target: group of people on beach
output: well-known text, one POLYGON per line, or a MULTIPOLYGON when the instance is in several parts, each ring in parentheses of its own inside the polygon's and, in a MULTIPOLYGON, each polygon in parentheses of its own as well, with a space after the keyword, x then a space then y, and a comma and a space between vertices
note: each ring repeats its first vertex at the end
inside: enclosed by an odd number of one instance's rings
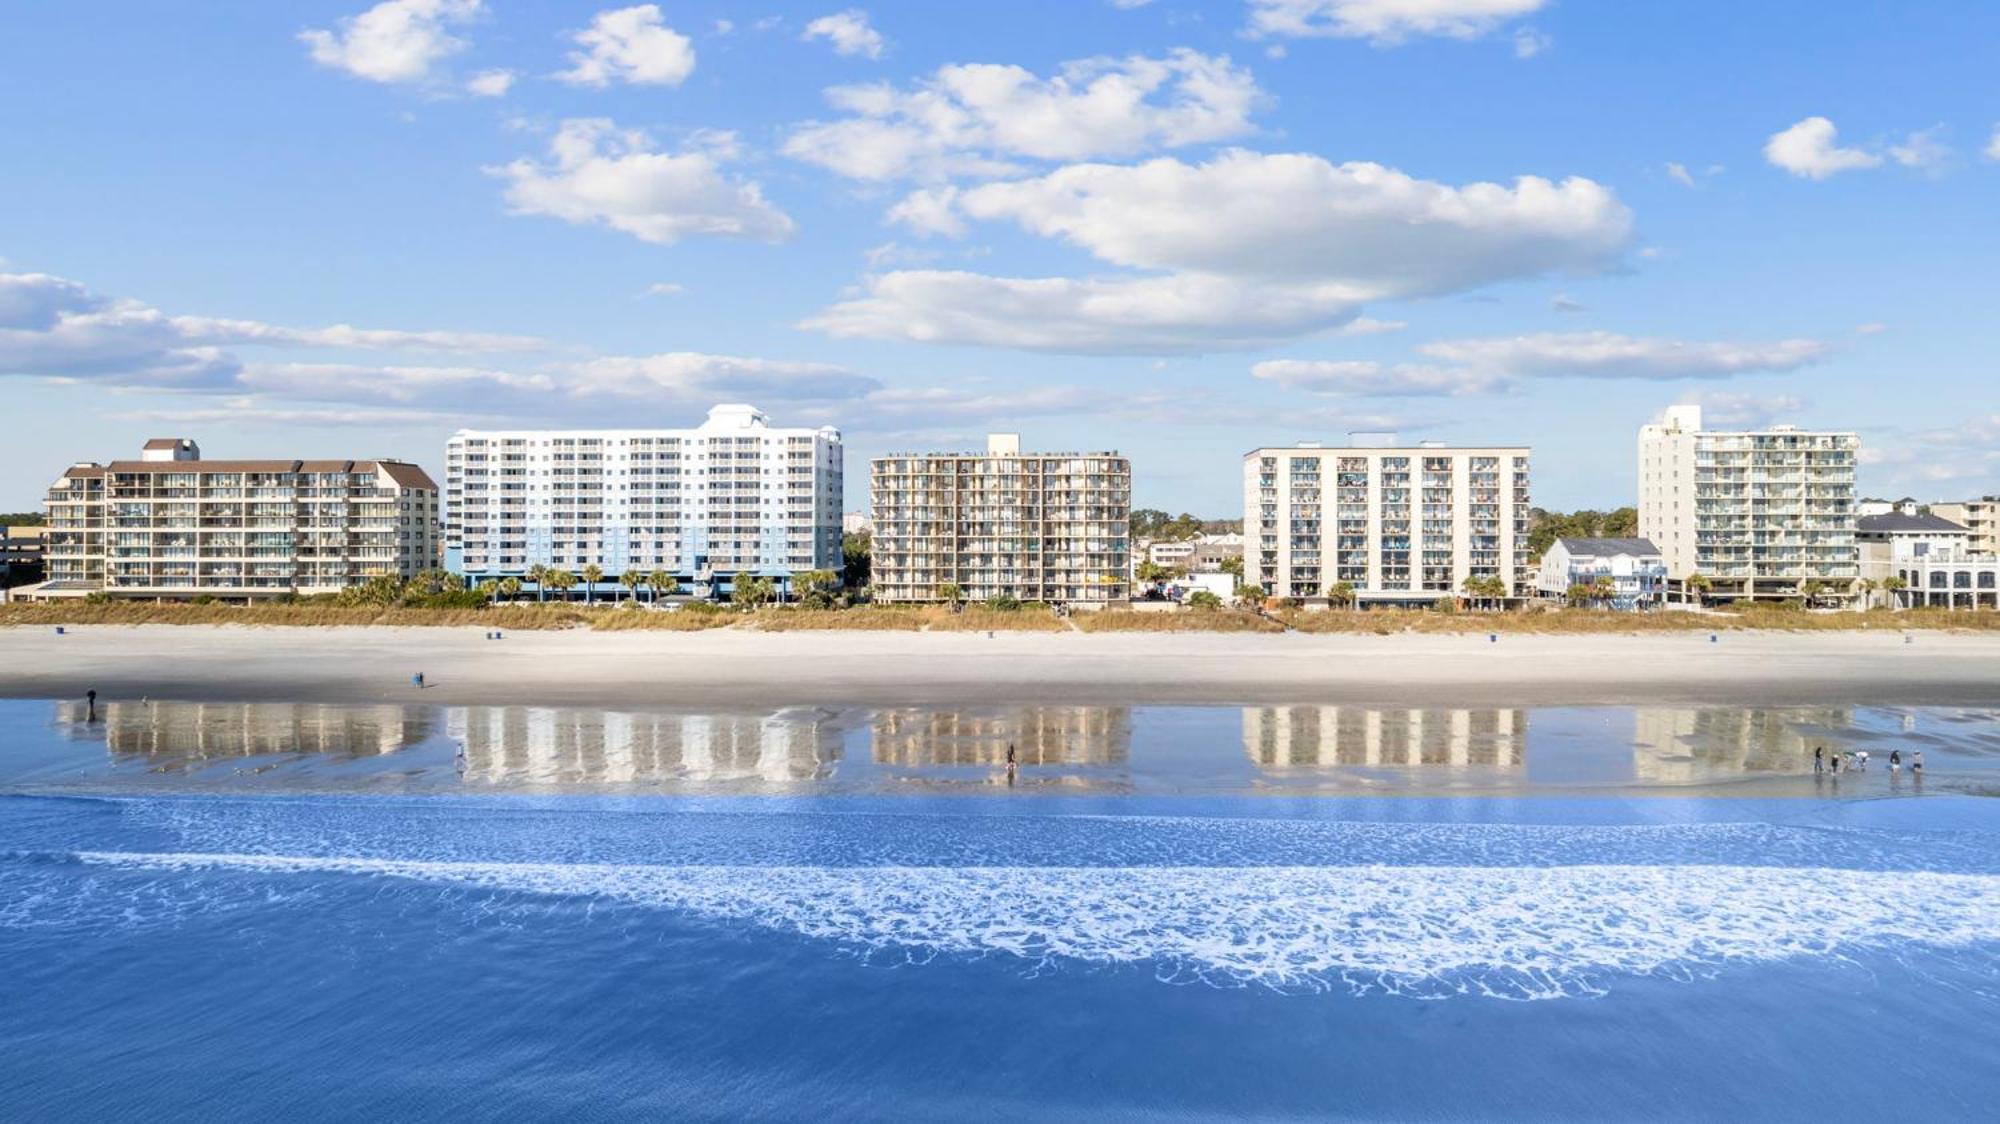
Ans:
MULTIPOLYGON (((1866 750, 1853 751, 1844 757, 1838 750, 1829 755, 1824 746, 1816 746, 1814 750, 1814 773, 1818 775, 1830 772, 1837 775, 1844 771, 1865 771, 1870 760, 1870 753, 1866 750)), ((1892 749, 1889 756, 1889 768, 1892 773, 1900 772, 1903 763, 1903 759, 1900 749, 1892 749)), ((1921 775, 1923 768, 1923 755, 1921 749, 1916 749, 1911 754, 1911 768, 1913 773, 1921 775)))

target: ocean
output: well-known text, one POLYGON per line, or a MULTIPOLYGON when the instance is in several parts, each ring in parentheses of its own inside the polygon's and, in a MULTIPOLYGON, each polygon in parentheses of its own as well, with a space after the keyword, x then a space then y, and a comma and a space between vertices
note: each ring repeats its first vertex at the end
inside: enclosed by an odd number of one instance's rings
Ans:
POLYGON ((728 714, 134 703, 89 714, 70 703, 3 701, 0 711, 0 1102, 19 1120, 815 1119, 1987 1119, 2000 1089, 2000 805, 1988 796, 1999 756, 1991 713, 1940 710, 1423 712, 1314 708, 1025 708, 728 714), (1865 770, 1813 777, 1813 746, 1871 758, 1865 770), (1927 775, 1887 772, 1886 751, 1921 747, 1927 775))

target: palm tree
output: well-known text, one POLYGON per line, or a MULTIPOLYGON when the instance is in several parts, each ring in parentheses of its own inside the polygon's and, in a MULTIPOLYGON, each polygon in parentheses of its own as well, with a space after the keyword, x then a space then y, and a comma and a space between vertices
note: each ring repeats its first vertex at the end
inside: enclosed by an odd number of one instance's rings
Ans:
POLYGON ((936 593, 939 599, 955 606, 963 597, 963 589, 957 582, 948 582, 939 583, 936 593))
POLYGON ((1610 603, 1614 601, 1616 596, 1616 581, 1608 575, 1601 575, 1591 585, 1591 594, 1593 599, 1602 603, 1610 603))
POLYGON ((604 580, 604 570, 595 563, 585 565, 582 570, 582 578, 586 587, 586 604, 594 604, 594 590, 596 585, 604 580))
POLYGON ((1697 573, 1688 577, 1684 582, 1684 590, 1696 594, 1701 605, 1706 606, 1709 595, 1713 587, 1712 579, 1707 574, 1697 573))
POLYGON ((551 571, 550 567, 540 564, 536 564, 527 571, 526 579, 536 586, 538 603, 545 600, 544 592, 548 582, 551 571))
POLYGON ((498 584, 500 594, 508 600, 512 601, 518 598, 522 590, 522 581, 518 578, 510 576, 502 579, 498 584))
POLYGON ((677 588, 677 583, 672 574, 664 570, 655 570, 646 576, 646 582, 651 588, 653 592, 653 601, 655 605, 665 593, 677 588))
POLYGON ((1357 594, 1355 588, 1351 582, 1342 580, 1334 583, 1327 588, 1326 595, 1330 603, 1345 608, 1350 608, 1357 602, 1357 594))
POLYGON ((1901 608, 1900 599, 1897 595, 1908 587, 1908 583, 1903 577, 1891 575, 1882 580, 1881 587, 1889 596, 1889 602, 1892 609, 1901 608))
POLYGON ((480 582, 477 587, 477 591, 481 594, 490 602, 497 602, 502 584, 494 579, 489 578, 480 582))
POLYGON ((1567 588, 1565 596, 1567 601, 1571 607, 1580 608, 1586 605, 1590 600, 1593 594, 1593 586, 1579 581, 1573 583, 1567 588))
POLYGON ((1799 592, 1807 608, 1815 607, 1822 595, 1825 588, 1824 583, 1817 579, 1808 579, 1800 584, 1799 592))
POLYGON ((637 590, 645 579, 640 572, 634 569, 628 569, 621 572, 617 583, 626 590, 630 600, 637 602, 637 590))
POLYGON ((561 593, 566 593, 578 583, 578 579, 575 574, 563 569, 554 569, 546 572, 545 579, 548 585, 561 593))
POLYGON ((1853 593, 1857 594, 1862 600, 1862 607, 1864 610, 1873 608, 1873 593, 1879 586, 1874 580, 1864 578, 1856 581, 1853 587, 1853 593))

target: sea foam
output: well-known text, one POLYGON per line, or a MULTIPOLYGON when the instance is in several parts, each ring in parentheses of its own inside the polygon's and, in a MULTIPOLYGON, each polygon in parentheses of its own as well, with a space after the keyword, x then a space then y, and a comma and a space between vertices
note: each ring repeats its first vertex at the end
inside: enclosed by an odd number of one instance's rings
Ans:
POLYGON ((1708 976, 1728 966, 1803 957, 1841 959, 1875 948, 1901 957, 1914 947, 1979 958, 1989 976, 2000 951, 2000 875, 1735 866, 1586 865, 1551 867, 1369 866, 1173 867, 674 866, 422 861, 314 856, 86 852, 74 857, 88 865, 133 870, 360 875, 512 894, 581 898, 765 927, 891 956, 1011 955, 1033 964, 1149 964, 1162 979, 1441 997, 1456 995, 1539 998, 1601 993, 1617 976, 1708 976))

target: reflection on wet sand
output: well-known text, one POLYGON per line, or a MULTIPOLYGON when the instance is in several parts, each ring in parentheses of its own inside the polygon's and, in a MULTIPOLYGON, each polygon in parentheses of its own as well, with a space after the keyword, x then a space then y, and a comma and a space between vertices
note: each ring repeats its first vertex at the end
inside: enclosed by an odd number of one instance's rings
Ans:
POLYGON ((434 723, 426 710, 392 705, 365 706, 279 703, 235 704, 124 701, 98 703, 94 721, 87 703, 57 703, 56 723, 69 738, 103 741, 114 758, 144 758, 162 771, 194 769, 213 762, 270 754, 317 754, 352 758, 389 755, 431 737, 434 723))
POLYGON ((1243 747, 1252 762, 1264 770, 1337 766, 1390 767, 1444 766, 1519 769, 1525 764, 1528 723, 1526 711, 1514 709, 1380 709, 1346 706, 1281 706, 1246 708, 1243 713, 1243 747))
POLYGON ((1824 746, 1830 753, 1844 751, 1841 732, 1854 726, 1854 712, 1849 708, 1748 710, 1733 708, 1643 708, 1636 711, 1633 753, 1635 779, 1645 784, 1694 784, 1730 775, 1810 772, 1814 746, 1824 746))
POLYGON ((739 781, 796 782, 828 779, 840 755, 840 745, 823 714, 725 715, 646 714, 544 707, 459 707, 446 710, 446 730, 463 748, 462 772, 467 781, 564 785, 655 784, 667 781, 739 781))
POLYGON ((1021 767, 1040 766, 1125 765, 1130 759, 1132 728, 1129 708, 1079 707, 1025 707, 993 711, 951 711, 904 709, 875 712, 871 726, 874 760, 877 764, 912 767, 963 766, 1004 767, 1008 746, 1013 746, 1021 767))

